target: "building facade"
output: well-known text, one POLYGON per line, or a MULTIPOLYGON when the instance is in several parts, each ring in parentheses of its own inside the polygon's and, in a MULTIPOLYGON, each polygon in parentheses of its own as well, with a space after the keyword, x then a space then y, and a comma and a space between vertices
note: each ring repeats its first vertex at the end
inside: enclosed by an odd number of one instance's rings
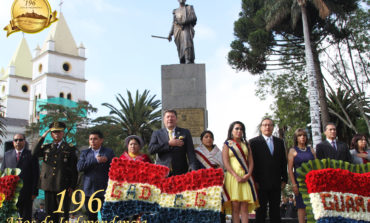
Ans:
MULTIPOLYGON (((32 55, 26 39, 22 39, 7 67, 0 70, 0 95, 2 108, 2 112, 5 118, 7 132, 6 137, 2 138, 3 142, 12 139, 15 133, 20 132, 25 132, 25 127, 28 123, 37 121, 39 116, 36 107, 38 99, 47 99, 59 97, 65 98, 76 102, 85 100, 85 85, 87 81, 85 78, 85 49, 82 43, 78 46, 77 45, 62 13, 61 13, 58 21, 53 24, 41 48, 37 45, 34 51, 34 55, 32 55)), ((2 152, 0 149, 0 157, 2 152)))

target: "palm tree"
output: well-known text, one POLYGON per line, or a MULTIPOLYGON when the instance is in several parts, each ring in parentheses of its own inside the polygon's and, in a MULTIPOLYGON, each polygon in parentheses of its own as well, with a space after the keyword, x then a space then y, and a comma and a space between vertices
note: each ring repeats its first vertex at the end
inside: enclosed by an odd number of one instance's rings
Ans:
POLYGON ((299 19, 301 13, 305 47, 306 67, 306 72, 308 76, 309 86, 308 85, 310 108, 311 126, 312 130, 313 144, 314 148, 321 140, 320 111, 319 102, 319 96, 317 86, 318 83, 313 54, 311 46, 310 33, 306 9, 308 1, 318 10, 320 18, 325 19, 331 12, 328 5, 339 14, 346 10, 336 6, 349 4, 348 6, 353 7, 355 1, 341 0, 339 4, 337 1, 311 0, 266 0, 265 2, 267 6, 266 15, 267 24, 266 28, 269 29, 275 26, 290 17, 291 22, 293 29, 294 29, 299 19))
MULTIPOLYGON (((320 110, 318 102, 319 100, 317 86, 316 71, 314 65, 313 55, 311 47, 310 35, 308 26, 306 8, 306 0, 297 0, 297 1, 301 8, 302 15, 302 19, 304 35, 305 48, 306 64, 306 71, 308 76, 309 86, 308 84, 309 96, 310 107, 311 127, 312 131, 313 147, 315 148, 317 144, 321 143, 321 135, 320 110)), ((320 13, 320 17, 324 18, 329 14, 325 12, 327 8, 324 2, 321 0, 312 2, 321 2, 320 9, 319 7, 320 12, 323 11, 323 13, 320 13)))
POLYGON ((337 130, 337 135, 340 140, 345 142, 349 144, 353 134, 358 133, 368 135, 369 130, 367 128, 366 121, 361 114, 360 109, 357 105, 355 97, 362 98, 361 104, 369 119, 370 107, 370 103, 369 99, 365 97, 361 97, 352 95, 350 91, 338 88, 336 92, 333 91, 329 92, 328 97, 329 111, 331 115, 331 120, 336 124, 337 130))
POLYGON ((127 100, 120 94, 116 95, 116 99, 120 107, 116 107, 111 104, 107 103, 103 103, 102 105, 108 107, 110 110, 110 115, 112 115, 110 118, 111 123, 115 124, 120 126, 122 130, 122 135, 126 136, 129 135, 137 135, 141 136, 146 143, 150 140, 151 134, 155 129, 159 129, 161 125, 161 112, 160 107, 161 103, 160 100, 155 100, 155 95, 151 96, 149 95, 150 91, 146 89, 141 95, 138 90, 136 91, 135 100, 132 97, 131 92, 127 90, 127 100))

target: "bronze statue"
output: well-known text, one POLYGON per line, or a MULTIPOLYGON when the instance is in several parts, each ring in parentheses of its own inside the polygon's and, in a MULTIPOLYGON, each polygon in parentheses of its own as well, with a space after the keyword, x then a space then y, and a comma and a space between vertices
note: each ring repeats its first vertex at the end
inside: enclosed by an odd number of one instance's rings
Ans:
POLYGON ((185 4, 186 0, 178 0, 180 5, 179 8, 173 10, 173 23, 167 40, 172 41, 172 34, 174 37, 174 41, 177 47, 178 54, 179 58, 181 64, 193 64, 195 57, 193 40, 195 32, 194 27, 196 24, 197 18, 193 6, 185 4))

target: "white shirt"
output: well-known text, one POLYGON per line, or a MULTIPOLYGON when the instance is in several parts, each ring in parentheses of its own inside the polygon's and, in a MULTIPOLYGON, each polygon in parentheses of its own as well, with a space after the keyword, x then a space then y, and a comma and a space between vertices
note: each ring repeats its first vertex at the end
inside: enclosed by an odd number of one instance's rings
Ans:
POLYGON ((94 153, 94 156, 96 159, 100 151, 101 147, 98 147, 100 148, 96 150, 90 147, 91 149, 94 153))
POLYGON ((57 143, 53 142, 53 144, 57 144, 57 148, 59 148, 63 140, 62 140, 57 143))
POLYGON ((16 153, 16 158, 18 155, 19 152, 19 158, 20 158, 22 153, 24 149, 23 147, 20 151, 19 151, 15 149, 16 153))
POLYGON ((333 146, 332 142, 333 143, 334 141, 335 147, 336 150, 338 148, 337 145, 335 138, 334 140, 326 139, 329 143, 329 144, 333 146))

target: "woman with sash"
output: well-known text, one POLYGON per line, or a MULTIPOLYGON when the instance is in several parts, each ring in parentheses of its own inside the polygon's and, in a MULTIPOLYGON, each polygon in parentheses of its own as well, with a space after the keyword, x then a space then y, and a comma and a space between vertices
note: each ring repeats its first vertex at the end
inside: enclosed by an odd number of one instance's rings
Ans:
POLYGON ((237 121, 230 124, 228 132, 227 139, 224 144, 222 152, 223 162, 226 169, 224 189, 227 200, 224 205, 227 214, 232 213, 233 223, 237 223, 241 222, 244 223, 248 222, 248 214, 256 209, 258 206, 257 194, 252 177, 253 165, 254 167, 252 153, 246 138, 244 123, 237 121))
POLYGON ((144 145, 144 143, 140 136, 133 135, 129 135, 125 140, 125 144, 127 147, 128 151, 126 151, 122 154, 120 158, 126 160, 132 160, 146 162, 150 162, 151 164, 151 160, 148 155, 140 152, 141 149, 144 145))
POLYGON ((212 132, 208 130, 206 130, 201 133, 200 140, 201 138, 201 144, 195 149, 195 153, 197 158, 201 165, 201 168, 221 168, 223 169, 224 167, 222 159, 222 155, 221 150, 214 144, 214 136, 212 132))
MULTIPOLYGON (((206 168, 204 169, 215 168, 220 168, 224 169, 224 167, 222 159, 222 153, 220 149, 214 143, 214 136, 212 132, 208 130, 204 130, 200 135, 201 143, 195 150, 196 157, 198 160, 200 164, 200 168, 206 168)), ((222 212, 220 215, 221 223, 225 223, 226 221, 225 214, 222 212)))

